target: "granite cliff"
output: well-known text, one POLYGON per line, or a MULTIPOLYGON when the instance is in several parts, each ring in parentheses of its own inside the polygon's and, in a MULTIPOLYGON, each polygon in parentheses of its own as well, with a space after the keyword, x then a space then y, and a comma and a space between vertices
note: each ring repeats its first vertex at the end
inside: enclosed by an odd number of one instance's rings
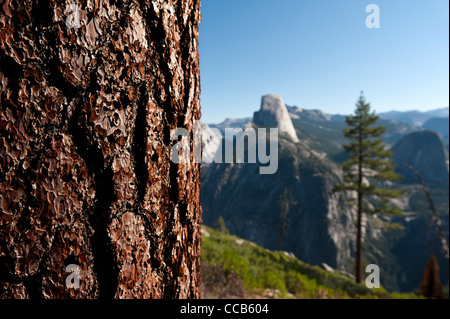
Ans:
MULTIPOLYGON (((280 129, 279 150, 279 169, 274 175, 262 175, 258 173, 259 164, 221 164, 213 163, 202 168, 202 190, 201 199, 204 212, 204 223, 215 227, 218 218, 222 215, 228 228, 235 234, 257 243, 269 249, 278 249, 281 226, 283 213, 287 214, 283 238, 283 250, 291 252, 306 262, 317 264, 325 262, 333 267, 344 269, 353 254, 354 230, 353 213, 345 204, 346 198, 341 194, 331 194, 333 186, 342 181, 339 166, 326 158, 321 154, 300 143, 286 107, 280 97, 272 95, 262 97, 261 110, 255 113, 252 123, 253 127, 276 127, 280 129)), ((209 150, 211 146, 204 146, 209 150)))

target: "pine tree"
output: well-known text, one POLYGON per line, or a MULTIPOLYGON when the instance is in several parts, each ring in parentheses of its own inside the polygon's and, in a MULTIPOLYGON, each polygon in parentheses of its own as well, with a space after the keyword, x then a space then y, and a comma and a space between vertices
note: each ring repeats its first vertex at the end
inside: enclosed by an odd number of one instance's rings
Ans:
POLYGON ((363 214, 379 213, 384 214, 400 214, 402 212, 388 203, 388 198, 399 198, 403 193, 403 191, 389 188, 383 188, 376 185, 382 182, 393 182, 401 180, 402 176, 394 172, 395 166, 391 160, 392 153, 386 146, 384 142, 380 137, 386 132, 387 128, 380 126, 375 126, 379 118, 371 109, 370 103, 367 102, 362 92, 356 104, 356 109, 354 114, 346 118, 347 126, 342 133, 352 141, 348 144, 343 146, 349 156, 347 160, 342 166, 344 173, 344 184, 335 186, 335 191, 349 191, 356 192, 357 196, 356 206, 357 212, 356 265, 356 282, 361 283, 362 279, 362 222, 363 214))

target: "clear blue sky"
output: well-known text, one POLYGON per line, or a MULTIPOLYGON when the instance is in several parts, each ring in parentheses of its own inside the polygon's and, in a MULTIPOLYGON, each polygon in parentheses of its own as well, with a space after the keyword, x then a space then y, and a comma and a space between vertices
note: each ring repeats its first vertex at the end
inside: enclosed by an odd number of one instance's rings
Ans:
POLYGON ((320 109, 328 113, 348 114, 353 111, 355 102, 362 89, 376 112, 392 110, 427 110, 449 106, 449 0, 213 0, 202 0, 202 11, 203 21, 200 26, 200 48, 203 122, 216 123, 228 118, 250 117, 258 109, 261 96, 270 93, 280 94, 288 105, 295 105, 307 109, 320 109), (372 3, 380 7, 381 29, 368 29, 365 25, 366 18, 369 14, 365 12, 366 6, 372 3))

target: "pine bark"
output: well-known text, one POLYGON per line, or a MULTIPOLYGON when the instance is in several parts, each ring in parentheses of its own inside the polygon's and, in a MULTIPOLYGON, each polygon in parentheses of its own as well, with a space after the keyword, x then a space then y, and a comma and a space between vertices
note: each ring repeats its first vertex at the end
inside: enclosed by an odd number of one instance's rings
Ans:
POLYGON ((200 118, 200 94, 198 40, 198 25, 200 21, 200 0, 155 0, 139 1, 91 0, 87 1, 23 0, 1 0, 0 5, 0 213, 0 295, 4 298, 200 298, 201 208, 199 199, 200 179, 200 164, 175 164, 170 161, 171 134, 176 127, 183 127, 192 132, 194 121, 200 118), (66 288, 66 267, 71 264, 78 265, 81 271, 80 289, 66 288))

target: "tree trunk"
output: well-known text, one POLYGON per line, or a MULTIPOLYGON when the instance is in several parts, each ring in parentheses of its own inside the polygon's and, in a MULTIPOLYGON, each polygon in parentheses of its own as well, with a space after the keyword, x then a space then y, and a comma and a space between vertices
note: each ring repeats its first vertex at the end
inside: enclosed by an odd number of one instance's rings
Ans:
POLYGON ((361 283, 362 281, 362 273, 363 269, 362 264, 362 197, 361 193, 358 193, 358 201, 357 222, 357 228, 356 249, 356 274, 355 278, 357 283, 361 283))
POLYGON ((279 246, 278 250, 282 252, 283 240, 286 224, 286 221, 289 208, 289 204, 288 199, 289 201, 288 194, 287 188, 284 193, 282 204, 283 206, 283 210, 281 216, 281 222, 279 240, 279 246))
POLYGON ((180 126, 193 133, 193 123, 200 118, 199 93, 198 24, 200 20, 200 0, 158 0, 136 1, 91 0, 86 1, 22 0, 2 0, 0 4, 0 102, 0 165, 0 296, 8 298, 200 298, 201 209, 199 200, 200 164, 175 164, 170 161, 170 149, 177 141, 171 141, 171 131, 180 126), (67 265, 79 267, 80 288, 67 288, 67 265))
POLYGON ((356 248, 356 272, 355 276, 357 284, 362 282, 362 272, 363 268, 362 263, 362 228, 363 206, 363 193, 362 189, 363 185, 363 144, 363 139, 361 129, 359 132, 359 155, 358 172, 358 176, 357 207, 357 225, 356 248))

